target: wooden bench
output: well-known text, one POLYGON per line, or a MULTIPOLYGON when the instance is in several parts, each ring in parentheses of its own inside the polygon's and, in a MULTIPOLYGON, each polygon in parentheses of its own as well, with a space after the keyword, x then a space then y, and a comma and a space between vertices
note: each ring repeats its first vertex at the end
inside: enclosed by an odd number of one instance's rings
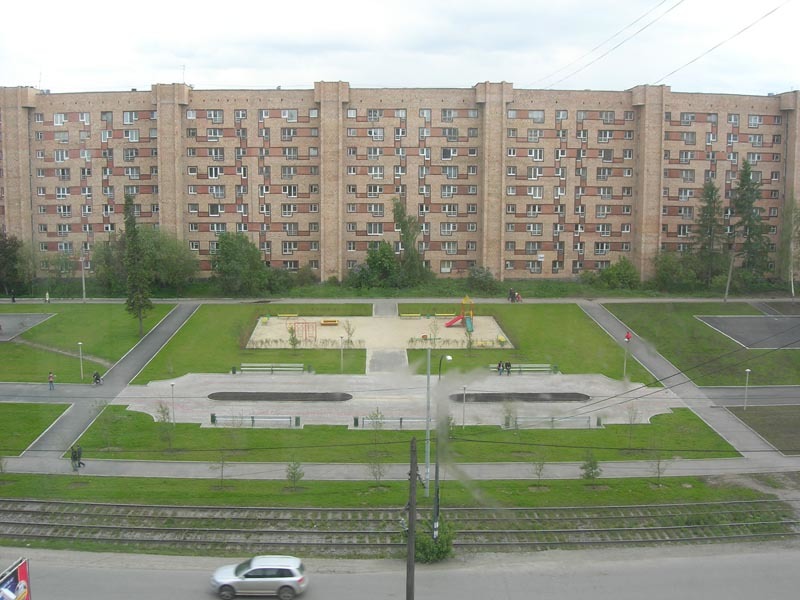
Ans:
POLYGON ((421 313, 401 313, 400 316, 402 318, 421 318, 421 313))
POLYGON ((455 316, 455 313, 435 313, 435 317, 451 318, 455 316))
POLYGON ((279 312, 278 317, 283 318, 294 318, 298 317, 298 313, 280 313, 279 312))
POLYGON ((267 372, 271 373, 280 372, 304 372, 305 370, 304 364, 288 363, 284 364, 272 363, 241 363, 240 368, 241 372, 267 372))
MULTIPOLYGON (((530 372, 558 373, 558 369, 550 364, 511 364, 511 372, 520 374, 530 372)), ((496 372, 497 370, 497 364, 489 365, 489 369, 496 372)))
POLYGON ((322 319, 320 322, 322 326, 338 326, 340 320, 336 319, 322 319))

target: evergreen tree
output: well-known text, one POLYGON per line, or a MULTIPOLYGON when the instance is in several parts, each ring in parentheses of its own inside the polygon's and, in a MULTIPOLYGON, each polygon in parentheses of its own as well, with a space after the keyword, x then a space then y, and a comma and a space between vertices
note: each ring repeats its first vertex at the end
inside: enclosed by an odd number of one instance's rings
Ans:
POLYGON ((710 179, 704 185, 693 239, 694 251, 702 270, 699 274, 707 288, 715 276, 724 272, 727 264, 726 259, 727 237, 722 219, 723 208, 718 189, 710 179))
POLYGON ((127 277, 127 291, 126 310, 138 319, 139 329, 139 336, 143 337, 143 319, 147 311, 152 310, 151 294, 152 272, 146 247, 139 235, 134 211, 133 198, 126 194, 124 208, 125 236, 126 240, 125 251, 125 265, 127 277))
POLYGON ((745 160, 740 171, 738 184, 734 194, 733 205, 739 219, 736 234, 742 241, 740 253, 742 257, 742 268, 755 276, 763 276, 767 269, 768 257, 768 240, 760 213, 761 209, 757 204, 760 199, 760 183, 752 177, 751 165, 745 160))

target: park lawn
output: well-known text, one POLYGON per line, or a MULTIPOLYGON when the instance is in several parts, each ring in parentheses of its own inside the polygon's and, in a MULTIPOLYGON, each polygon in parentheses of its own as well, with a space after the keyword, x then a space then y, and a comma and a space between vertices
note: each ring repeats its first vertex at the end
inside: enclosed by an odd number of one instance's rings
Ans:
MULTIPOLYGON (((0 381, 46 382, 48 371, 52 370, 56 376, 56 383, 80 383, 80 360, 78 342, 82 342, 84 381, 88 381, 92 371, 106 372, 108 364, 116 362, 139 341, 137 320, 126 311, 123 303, 96 304, 68 303, 53 303, 49 304, 25 304, 3 305, 2 313, 53 313, 52 317, 40 323, 22 334, 20 339, 37 345, 36 347, 15 343, 0 344, 0 381), (106 366, 92 358, 106 361, 106 366)), ((144 320, 145 332, 149 331, 173 308, 173 304, 155 304, 144 320)))
POLYGON ((800 430, 800 406, 754 406, 750 405, 746 410, 742 407, 728 407, 733 414, 770 443, 782 453, 788 455, 800 455, 800 438, 798 434, 800 430))
MULTIPOLYGON (((172 505, 349 508, 401 508, 408 503, 408 481, 321 481, 301 480, 295 491, 286 479, 262 480, 148 478, 96 477, 88 475, 36 475, 0 473, 1 497, 87 502, 172 505)), ((532 474, 530 479, 462 482, 444 479, 440 485, 442 509, 446 515, 447 507, 512 507, 611 506, 752 500, 775 497, 743 486, 713 483, 698 477, 661 477, 657 486, 655 475, 651 478, 602 479, 602 485, 581 480, 536 480, 532 474)), ((433 498, 425 498, 418 485, 417 502, 419 508, 430 508, 433 498)))
MULTIPOLYGON (((238 305, 216 304, 203 304, 134 380, 132 384, 145 384, 150 381, 178 377, 188 373, 220 373, 229 372, 243 362, 262 363, 302 363, 318 373, 340 373, 340 351, 301 349, 244 349, 245 345, 249 339, 258 318, 288 313, 298 314, 302 317, 323 316, 368 316, 372 314, 372 304, 242 304, 238 305)), ((362 349, 349 349, 344 351, 344 373, 361 374, 365 373, 366 351, 362 349)))
MULTIPOLYGON (((401 463, 407 460, 409 443, 412 437, 423 438, 425 432, 404 430, 351 430, 343 426, 308 426, 302 429, 271 429, 243 427, 201 427, 195 424, 155 422, 150 415, 127 410, 124 406, 108 406, 79 441, 87 458, 109 459, 259 462, 369 463, 377 447, 384 463, 401 463)), ((445 453, 459 463, 497 462, 581 462, 590 449, 597 460, 608 461, 683 458, 714 458, 739 456, 736 451, 688 409, 677 409, 672 413, 653 417, 652 424, 634 425, 613 425, 591 430, 507 430, 490 426, 455 427, 451 429, 445 453)))
POLYGON ((16 456, 20 454, 68 408, 68 404, 13 403, 0 403, 0 423, 4 423, 2 443, 0 441, 0 455, 9 456, 16 456))
MULTIPOLYGON (((77 350, 74 355, 61 353, 15 343, 1 343, 0 348, 0 381, 7 382, 33 382, 45 384, 47 382, 48 372, 52 371, 56 377, 55 381, 57 385, 63 383, 80 383, 80 361, 77 350)), ((102 374, 108 368, 104 365, 93 361, 84 356, 83 362, 84 370, 84 377, 83 382, 89 383, 91 374, 96 370, 102 374)))
POLYGON ((746 303, 719 303, 606 304, 606 308, 627 325, 638 336, 652 345, 655 349, 700 386, 743 386, 745 382, 745 368, 751 368, 749 385, 800 385, 800 353, 797 349, 771 350, 749 350, 696 319, 694 315, 745 315, 762 314, 746 303))
MULTIPOLYGON (((513 363, 542 363, 556 365, 561 373, 572 374, 598 373, 614 379, 623 379, 624 348, 618 344, 575 304, 477 304, 474 309, 477 316, 494 316, 513 345, 514 349, 442 349, 454 359, 447 368, 463 371, 478 370, 487 371, 488 365, 507 360, 513 363)), ((460 304, 402 304, 399 309, 401 313, 419 313, 423 315, 451 312, 460 313, 460 304)), ((654 379, 640 364, 628 356, 627 372, 629 380, 648 384, 654 379)), ((425 374, 426 366, 426 350, 408 350, 409 364, 416 364, 418 373, 425 374)))

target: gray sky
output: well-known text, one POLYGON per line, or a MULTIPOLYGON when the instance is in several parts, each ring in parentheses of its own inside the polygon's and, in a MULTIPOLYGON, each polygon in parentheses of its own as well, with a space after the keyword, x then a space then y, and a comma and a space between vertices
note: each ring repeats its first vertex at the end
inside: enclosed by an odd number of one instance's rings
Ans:
POLYGON ((518 88, 622 90, 641 84, 667 83, 674 91, 755 94, 776 93, 800 88, 800 60, 797 49, 800 0, 470 0, 377 0, 217 1, 179 2, 144 0, 135 2, 42 0, 35 3, 4 2, 0 40, 0 86, 30 85, 57 92, 147 89, 153 83, 187 82, 198 89, 231 88, 309 88, 316 81, 348 81, 353 87, 470 87, 481 81, 510 81, 518 88))

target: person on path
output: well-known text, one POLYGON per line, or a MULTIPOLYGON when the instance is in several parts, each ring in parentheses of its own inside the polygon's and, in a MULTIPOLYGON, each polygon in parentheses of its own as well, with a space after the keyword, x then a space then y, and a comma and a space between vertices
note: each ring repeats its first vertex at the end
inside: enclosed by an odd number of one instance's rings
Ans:
POLYGON ((45 303, 49 304, 50 302, 49 290, 45 295, 45 303))
POLYGON ((54 381, 55 377, 53 372, 51 370, 48 375, 48 379, 49 387, 50 390, 54 390, 54 381))
POLYGON ((503 364, 501 360, 497 365, 497 369, 498 375, 502 375, 503 371, 503 364))
POLYGON ((85 464, 82 460, 82 447, 79 445, 76 450, 76 452, 77 464, 78 468, 83 467, 85 467, 85 464))
POLYGON ((13 288, 10 292, 11 298, 11 302, 14 303, 16 302, 16 298, 15 291, 13 288))
POLYGON ((516 292, 515 298, 515 302, 517 303, 521 303, 523 301, 519 292, 516 292))
POLYGON ((71 462, 72 467, 73 471, 77 471, 79 467, 78 451, 72 445, 70 454, 71 462))
POLYGON ((511 372, 511 363, 507 361, 505 364, 505 370, 507 375, 510 376, 511 372))

